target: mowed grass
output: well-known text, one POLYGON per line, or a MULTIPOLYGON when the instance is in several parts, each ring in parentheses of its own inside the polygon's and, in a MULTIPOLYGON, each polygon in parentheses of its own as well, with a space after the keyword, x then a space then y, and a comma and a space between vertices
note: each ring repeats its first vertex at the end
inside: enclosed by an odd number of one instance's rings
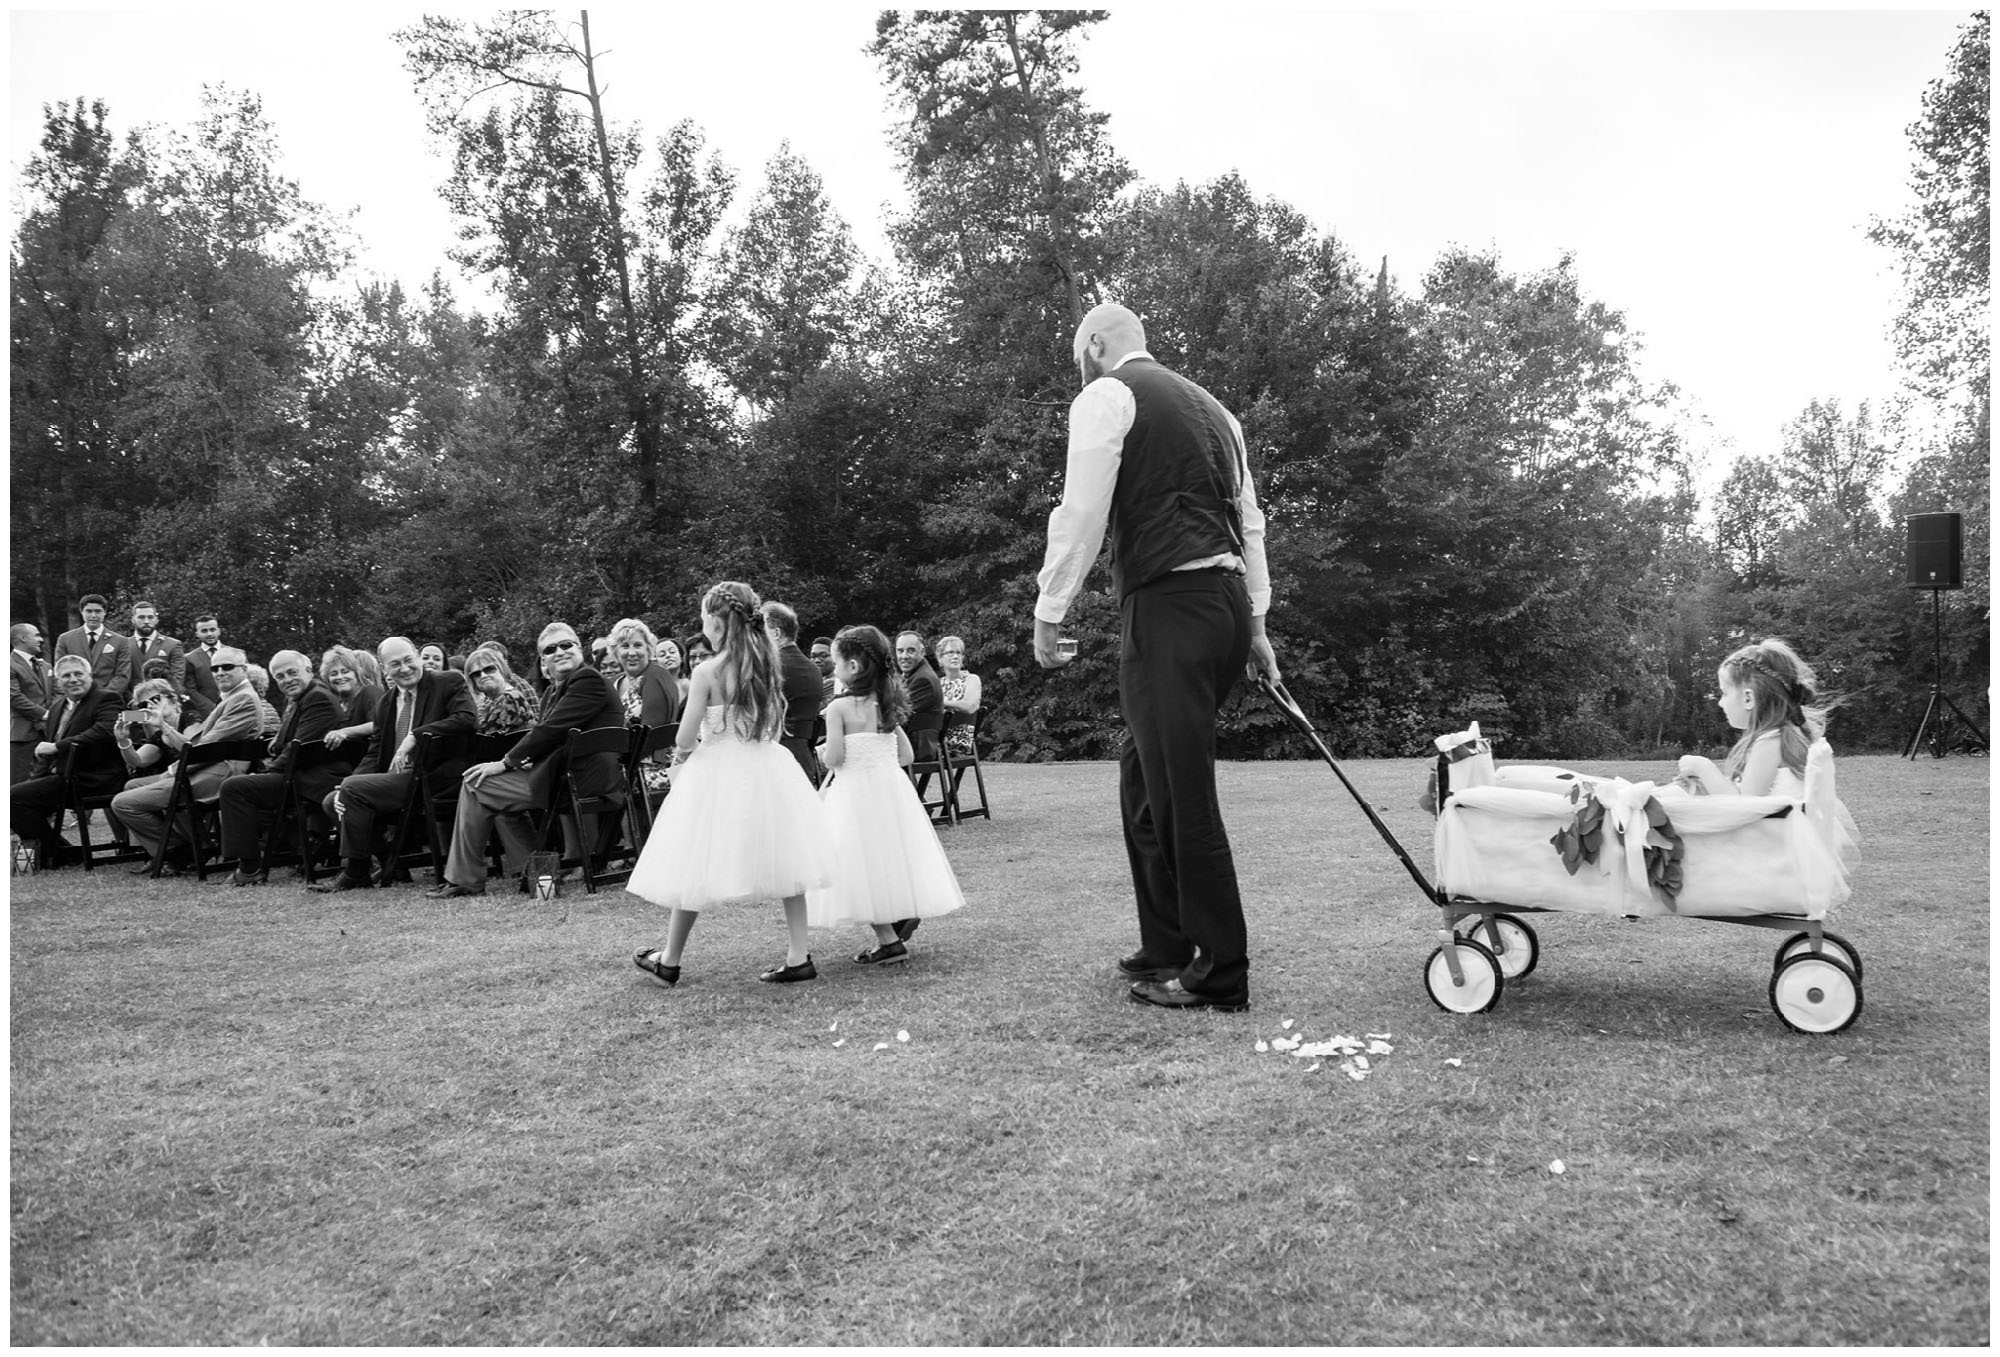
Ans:
MULTIPOLYGON (((662 914, 620 890, 539 905, 512 895, 440 906, 410 887, 332 896, 69 871, 15 880, 12 901, 12 1341, 23 1344, 1985 1344, 1989 1336, 1988 767, 1983 760, 1842 759, 1842 789, 1865 835, 1856 898, 1831 921, 1864 956, 1866 1009, 1849 1032, 1815 1039, 1783 1030, 1765 998, 1777 933, 1711 923, 1537 915, 1542 964, 1489 1014, 1457 1018, 1432 1006, 1419 975, 1439 920, 1323 763, 1226 765, 1220 781, 1250 912, 1254 1009, 1243 1015, 1161 1012, 1130 1003, 1111 963, 1135 943, 1111 764, 987 767, 997 819, 943 831, 970 907, 919 931, 907 967, 859 971, 863 929, 814 936, 821 981, 775 988, 753 978, 784 946, 777 906, 715 911, 694 932, 680 989, 657 988, 628 959, 663 932, 662 914), (1364 1082, 1253 1045, 1289 1020, 1308 1039, 1387 1032, 1394 1049, 1364 1082)), ((1344 764, 1428 872, 1421 761, 1344 764)), ((1643 777, 1664 765, 1581 765, 1643 777)))

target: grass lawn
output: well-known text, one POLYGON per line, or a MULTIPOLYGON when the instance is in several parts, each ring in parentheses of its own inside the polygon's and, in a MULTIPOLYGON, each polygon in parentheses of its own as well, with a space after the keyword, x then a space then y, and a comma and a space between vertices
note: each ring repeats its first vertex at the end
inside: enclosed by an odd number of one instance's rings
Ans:
MULTIPOLYGON (((1989 1341, 1988 764, 1845 757, 1840 785, 1864 835, 1856 898, 1831 921, 1863 954, 1866 1010, 1847 1033, 1809 1038, 1782 1029, 1765 998, 1777 932, 1690 921, 1537 916, 1542 963, 1488 1014, 1456 1018, 1433 1007, 1420 976, 1438 918, 1322 763, 1226 765, 1220 779, 1251 917, 1253 1010, 1241 1015, 1161 1012, 1128 1002, 1111 963, 1136 943, 1110 764, 986 767, 997 819, 943 831, 970 907, 917 933, 912 964, 878 973, 853 967, 865 930, 815 935, 821 981, 780 988, 753 979, 784 947, 778 906, 716 911, 695 930, 678 990, 657 988, 628 959, 663 933, 664 915, 620 890, 539 905, 513 895, 438 905, 412 886, 331 896, 68 871, 14 879, 11 914, 12 1342, 19 1344, 1982 1344, 1989 1341), (1365 1082, 1253 1044, 1301 1034, 1392 1034, 1365 1082)), ((1428 871, 1421 761, 1343 764, 1428 871)), ((1648 776, 1666 765, 1576 765, 1648 776)))

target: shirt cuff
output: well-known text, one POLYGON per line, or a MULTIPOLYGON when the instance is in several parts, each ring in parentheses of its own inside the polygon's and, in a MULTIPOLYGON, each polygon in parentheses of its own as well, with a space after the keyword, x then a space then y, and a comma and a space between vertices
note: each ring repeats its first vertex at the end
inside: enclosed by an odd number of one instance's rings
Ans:
POLYGON ((1034 616, 1037 621, 1048 623, 1052 625, 1059 624, 1064 620, 1069 606, 1068 602, 1044 594, 1039 596, 1034 609, 1034 616))

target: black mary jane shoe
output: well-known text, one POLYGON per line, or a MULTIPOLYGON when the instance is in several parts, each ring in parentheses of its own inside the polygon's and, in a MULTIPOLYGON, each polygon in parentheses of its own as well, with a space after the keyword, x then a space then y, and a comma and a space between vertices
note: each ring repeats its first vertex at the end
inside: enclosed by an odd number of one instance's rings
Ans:
POLYGON ((1131 986, 1129 993, 1133 1001, 1160 1007, 1181 1009, 1204 1008, 1219 1012, 1232 1013, 1247 1011, 1250 1005, 1247 996, 1237 1000, 1229 1000, 1188 991, 1176 979, 1163 982, 1142 981, 1131 986))
POLYGON ((680 976, 681 969, 680 965, 667 965, 660 960, 661 949, 640 949, 634 956, 635 965, 668 987, 676 985, 680 976))
POLYGON ((770 969, 763 972, 757 977, 760 981, 772 983, 790 983, 816 979, 817 972, 810 954, 800 965, 788 965, 770 969))
POLYGON ((870 966, 899 963, 906 961, 909 955, 908 950, 901 941, 878 945, 855 956, 854 960, 859 965, 870 966))

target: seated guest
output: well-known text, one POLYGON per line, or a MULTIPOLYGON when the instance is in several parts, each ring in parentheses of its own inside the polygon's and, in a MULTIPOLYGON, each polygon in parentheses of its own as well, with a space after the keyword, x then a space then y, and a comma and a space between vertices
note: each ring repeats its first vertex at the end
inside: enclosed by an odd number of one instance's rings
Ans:
MULTIPOLYGON (((405 637, 388 637, 379 646, 380 663, 393 686, 379 702, 373 724, 377 734, 363 760, 324 801, 326 814, 339 823, 343 869, 328 881, 311 884, 313 892, 336 892, 389 884, 397 877, 393 864, 385 864, 379 873, 370 870, 377 826, 403 810, 415 792, 414 752, 418 735, 448 736, 470 734, 475 724, 474 701, 462 674, 423 670, 415 645, 405 637)), ((440 777, 456 777, 464 765, 462 755, 444 759, 434 771, 440 777)))
POLYGON ((911 712, 905 728, 917 761, 928 762, 936 759, 938 742, 944 719, 942 696, 936 673, 925 660, 923 637, 914 631, 906 631, 897 636, 896 656, 906 690, 911 698, 911 712))
POLYGON ((148 677, 135 687, 131 704, 113 729, 114 741, 125 768, 125 779, 147 776, 159 769, 168 759, 162 732, 163 721, 161 713, 166 703, 177 701, 179 696, 166 677, 148 677))
POLYGON ((948 752, 954 756, 973 757, 975 718, 981 706, 982 684, 978 676, 964 670, 965 642, 958 636, 944 636, 937 642, 935 653, 942 668, 939 680, 945 716, 943 740, 948 752))
POLYGON ((353 740, 355 762, 365 755, 368 740, 374 730, 374 714, 384 694, 379 686, 370 687, 364 680, 359 656, 346 646, 334 646, 323 653, 320 669, 321 678, 336 702, 339 723, 322 738, 329 749, 336 749, 353 740))
MULTIPOLYGON (((229 883, 233 887, 260 884, 265 877, 260 848, 266 821, 281 807, 299 745, 322 739, 338 719, 338 704, 326 684, 314 678, 308 657, 289 649, 272 656, 271 670, 279 687, 289 699, 283 723, 271 746, 272 760, 263 772, 238 774, 223 781, 219 792, 222 857, 238 861, 229 883)), ((321 800, 331 792, 345 770, 338 765, 320 764, 300 771, 296 791, 302 816, 319 813, 321 800)))
POLYGON ((713 656, 713 648, 704 634, 698 632, 683 641, 681 645, 682 663, 679 671, 678 682, 684 708, 686 696, 690 686, 693 670, 700 664, 713 656))
POLYGON ((44 727, 50 738, 36 743, 30 777, 11 786, 11 830, 25 842, 38 843, 40 864, 52 868, 78 857, 59 836, 63 803, 62 764, 75 749, 78 790, 88 795, 103 795, 124 783, 124 767, 116 751, 113 731, 120 718, 121 699, 115 692, 96 683, 90 658, 70 653, 56 659, 52 678, 58 695, 45 714, 44 727))
POLYGON ((435 643, 426 643, 419 651, 420 666, 427 672, 437 672, 446 668, 446 653, 443 647, 435 643))
POLYGON ((477 712, 475 734, 482 736, 516 734, 525 731, 537 722, 541 700, 528 683, 513 672, 504 651, 496 645, 477 647, 467 659, 465 674, 473 686, 477 712))
MULTIPOLYGON (((682 707, 681 694, 673 676, 655 661, 656 638, 641 620, 630 618, 619 620, 609 631, 613 654, 620 665, 612 684, 629 722, 656 728, 677 724, 682 707)), ((656 755, 648 755, 642 779, 648 791, 664 791, 667 786, 667 761, 656 755)))
MULTIPOLYGON (((161 738, 167 754, 177 756, 190 746, 256 738, 262 720, 261 705, 248 679, 246 657, 237 647, 218 646, 208 666, 221 697, 217 704, 199 724, 185 731, 180 728, 181 710, 177 703, 162 702, 157 709, 162 717, 161 738)), ((114 799, 111 809, 150 857, 156 855, 169 834, 166 812, 175 776, 172 769, 129 783, 114 799)), ((195 801, 213 800, 225 779, 247 770, 246 760, 223 760, 191 772, 189 787, 195 801)), ((163 863, 163 874, 177 874, 173 865, 163 863)), ((150 863, 134 868, 135 874, 150 871, 150 863)))
POLYGON ((680 648, 672 637, 660 636, 656 642, 655 649, 655 659, 661 668, 678 679, 680 667, 680 648))
POLYGON ((824 726, 820 719, 823 685, 820 670, 797 645, 798 621, 795 611, 779 601, 766 601, 761 608, 765 632, 777 651, 782 689, 786 701, 784 733, 780 741, 792 755, 809 781, 817 786, 823 771, 814 750, 824 726))
POLYGON ((375 653, 366 647, 347 647, 348 652, 352 655, 363 689, 373 689, 378 694, 385 694, 388 686, 375 653))
MULTIPOLYGON (((551 806, 565 765, 564 751, 568 730, 624 725, 624 708, 603 675, 589 665, 576 632, 565 623, 553 622, 543 629, 537 644, 551 681, 543 695, 542 721, 523 735, 501 760, 476 764, 465 770, 444 882, 426 894, 432 898, 451 898, 485 893, 485 845, 497 817, 505 854, 505 870, 510 880, 520 878, 534 844, 525 819, 527 813, 551 806)), ((581 796, 604 796, 623 789, 623 772, 618 754, 592 755, 588 767, 577 769, 573 780, 581 796)))
POLYGON ((271 675, 263 666, 253 663, 246 667, 250 684, 258 699, 261 710, 261 722, 259 734, 268 741, 276 736, 282 725, 282 695, 274 701, 271 689, 271 675))

